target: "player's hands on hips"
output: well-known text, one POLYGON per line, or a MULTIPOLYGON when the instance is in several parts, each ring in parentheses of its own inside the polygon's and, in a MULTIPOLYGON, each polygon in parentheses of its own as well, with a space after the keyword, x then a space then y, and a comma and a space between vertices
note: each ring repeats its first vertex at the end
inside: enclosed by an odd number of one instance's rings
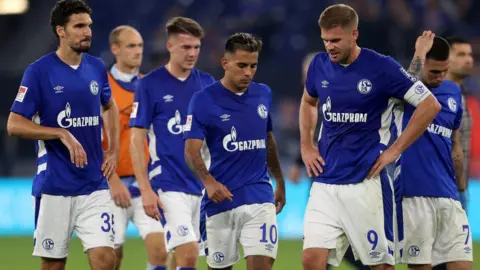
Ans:
POLYGON ((369 172, 367 179, 375 178, 378 177, 382 170, 388 165, 393 162, 397 160, 397 159, 400 155, 400 152, 396 150, 397 149, 391 147, 386 150, 379 156, 369 172))
POLYGON ((104 160, 101 169, 103 173, 103 174, 108 180, 111 176, 115 172, 118 161, 118 154, 117 152, 108 150, 110 151, 104 151, 104 160))
POLYGON ((114 173, 109 180, 109 183, 112 199, 117 206, 123 208, 127 208, 131 206, 131 198, 130 193, 128 189, 121 181, 117 174, 114 173))
POLYGON ((161 219, 160 210, 159 208, 163 209, 163 206, 157 194, 150 188, 150 189, 143 192, 141 194, 143 206, 145 213, 150 217, 158 221, 161 219))
POLYGON ((415 46, 416 54, 423 56, 427 56, 426 55, 430 50, 432 48, 435 35, 432 31, 428 30, 429 31, 424 31, 422 35, 418 37, 415 46))
POLYGON ((281 212, 283 208, 286 203, 285 186, 281 187, 277 186, 275 189, 274 196, 275 204, 276 208, 276 212, 277 214, 281 212))
POLYGON ((319 153, 318 148, 312 145, 310 146, 302 146, 301 149, 301 153, 302 159, 305 165, 309 177, 318 176, 319 174, 323 173, 323 167, 321 166, 325 166, 325 163, 323 159, 319 153))
POLYGON ((205 183, 205 187, 209 198, 211 200, 215 203, 219 203, 225 200, 226 199, 230 201, 232 201, 233 194, 222 184, 214 179, 213 179, 207 183, 205 183))
POLYGON ((66 146, 69 151, 71 159, 71 162, 75 164, 77 168, 83 168, 88 164, 87 157, 86 153, 83 147, 73 135, 66 129, 62 129, 62 131, 60 137, 61 142, 66 146))

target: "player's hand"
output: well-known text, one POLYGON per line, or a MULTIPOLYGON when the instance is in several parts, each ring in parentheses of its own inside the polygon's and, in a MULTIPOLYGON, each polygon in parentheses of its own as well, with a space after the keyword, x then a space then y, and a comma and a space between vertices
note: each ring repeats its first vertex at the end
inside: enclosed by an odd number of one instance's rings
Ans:
POLYGON ((400 152, 395 149, 391 147, 386 150, 379 156, 374 164, 371 169, 367 177, 367 179, 375 178, 378 177, 382 170, 388 165, 397 160, 400 155, 400 152))
POLYGON ((279 214, 282 210, 284 206, 286 203, 285 187, 278 187, 278 186, 275 188, 274 197, 276 209, 276 213, 279 214))
POLYGON ((66 129, 62 129, 62 131, 60 135, 60 139, 62 143, 66 146, 69 151, 70 154, 71 162, 75 164, 77 168, 83 168, 88 164, 87 157, 86 153, 83 147, 73 135, 66 129))
POLYGON ((101 169, 103 173, 103 174, 108 180, 111 176, 115 172, 118 161, 118 155, 119 154, 114 151, 104 151, 104 160, 101 169))
POLYGON ((206 188, 209 199, 213 201, 215 203, 219 203, 225 200, 226 199, 230 201, 232 201, 233 194, 222 184, 214 179, 207 183, 205 185, 205 189, 206 188))
POLYGON ((319 153, 318 148, 312 145, 310 146, 302 146, 301 149, 301 153, 302 159, 305 165, 309 177, 317 176, 322 173, 323 173, 323 168, 321 167, 326 165, 323 159, 319 153))
POLYGON ((300 179, 301 173, 301 167, 296 164, 292 164, 288 171, 288 177, 294 184, 298 184, 300 179))
POLYGON ((427 56, 426 55, 430 50, 432 48, 435 35, 432 31, 428 30, 429 31, 424 31, 422 35, 418 37, 415 46, 416 54, 423 56, 427 56))
POLYGON ((154 191, 150 188, 150 189, 141 193, 142 201, 144 210, 147 215, 152 218, 158 221, 161 219, 160 208, 163 209, 163 205, 160 200, 160 199, 154 191))
POLYGON ((117 206, 123 208, 127 208, 131 206, 131 196, 129 191, 127 187, 123 184, 118 176, 114 173, 109 180, 109 183, 112 199, 117 206))

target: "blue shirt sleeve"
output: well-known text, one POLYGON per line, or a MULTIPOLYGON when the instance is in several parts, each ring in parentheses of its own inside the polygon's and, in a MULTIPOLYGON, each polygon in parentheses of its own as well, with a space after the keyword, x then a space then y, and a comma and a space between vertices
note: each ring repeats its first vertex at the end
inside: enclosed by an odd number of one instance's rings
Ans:
POLYGON ((208 124, 208 102, 202 94, 202 92, 196 92, 193 96, 189 104, 188 112, 186 122, 184 133, 184 139, 198 139, 203 140, 207 133, 206 129, 208 124))
POLYGON ((108 75, 107 70, 104 64, 103 63, 102 76, 103 83, 101 92, 101 104, 103 105, 107 105, 109 102, 111 98, 112 94, 108 79, 108 75))
POLYGON ((31 64, 25 71, 16 97, 14 102, 10 110, 31 120, 35 114, 39 111, 40 103, 40 76, 31 64))
POLYGON ((267 132, 269 132, 273 131, 273 125, 271 117, 271 113, 273 110, 272 93, 271 89, 269 88, 268 87, 269 93, 269 109, 267 121, 267 132))
POLYGON ((403 100, 405 95, 414 84, 418 81, 415 77, 411 75, 396 61, 391 57, 385 57, 382 65, 382 69, 385 70, 385 78, 387 81, 386 85, 385 90, 389 96, 399 99, 403 100))
POLYGON ((462 97, 459 89, 459 94, 457 100, 456 98, 457 106, 457 111, 456 116, 454 122, 453 129, 456 130, 460 128, 462 119, 463 117, 463 110, 462 97))
POLYGON ((305 83, 305 87, 308 93, 311 97, 318 98, 317 88, 315 84, 315 75, 316 77, 315 70, 315 64, 317 59, 317 55, 310 63, 308 69, 305 83))
POLYGON ((130 127, 138 127, 146 129, 150 129, 149 128, 153 118, 153 101, 150 97, 147 84, 144 78, 139 80, 135 93, 134 102, 132 106, 132 112, 130 116, 130 127))

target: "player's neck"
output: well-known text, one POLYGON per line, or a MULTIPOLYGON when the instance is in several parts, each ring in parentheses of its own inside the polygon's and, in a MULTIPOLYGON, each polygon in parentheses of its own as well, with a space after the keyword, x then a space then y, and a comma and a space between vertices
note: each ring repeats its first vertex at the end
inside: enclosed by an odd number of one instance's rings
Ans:
POLYGON ((56 52, 56 53, 60 60, 64 62, 68 65, 71 66, 80 65, 82 57, 82 53, 80 53, 73 51, 70 47, 66 47, 60 46, 59 47, 56 52))
POLYGON ((456 83, 457 85, 462 86, 463 84, 464 79, 451 73, 448 73, 447 75, 447 79, 452 81, 456 83))
POLYGON ((240 89, 234 85, 234 84, 229 81, 223 77, 220 81, 224 88, 225 88, 231 92, 235 94, 239 94, 244 93, 247 89, 248 88, 244 88, 240 89))
POLYGON ((361 49, 357 44, 352 50, 348 59, 343 63, 341 64, 349 65, 353 63, 359 56, 361 51, 361 49))
POLYGON ((125 65, 118 61, 115 63, 115 67, 121 72, 125 74, 134 75, 138 74, 139 68, 140 67, 132 67, 125 65))
POLYGON ((168 62, 165 67, 166 67, 167 71, 171 72, 169 73, 171 74, 178 79, 184 79, 188 77, 190 75, 191 71, 190 69, 183 69, 181 66, 168 62))

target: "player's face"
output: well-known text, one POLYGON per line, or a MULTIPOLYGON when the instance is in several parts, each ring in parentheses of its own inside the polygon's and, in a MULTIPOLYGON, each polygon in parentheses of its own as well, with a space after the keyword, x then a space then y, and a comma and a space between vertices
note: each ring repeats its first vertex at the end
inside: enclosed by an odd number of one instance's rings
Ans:
POLYGON ((112 44, 112 52, 115 56, 117 61, 130 68, 136 68, 140 67, 142 61, 143 51, 143 40, 141 36, 137 31, 131 29, 128 29, 121 31, 118 37, 118 44, 112 44))
POLYGON ((201 40, 198 38, 188 34, 178 34, 170 37, 167 43, 167 48, 170 53, 170 60, 181 67, 182 69, 187 70, 194 68, 198 58, 200 52, 201 40))
POLYGON ((64 27, 57 27, 57 32, 60 38, 65 40, 67 45, 74 51, 78 53, 86 52, 90 49, 92 33, 91 29, 92 21, 90 15, 86 13, 82 13, 78 14, 72 14, 69 20, 64 27))
POLYGON ((343 28, 340 26, 329 29, 321 29, 321 36, 323 40, 326 50, 332 62, 339 63, 343 63, 347 61, 350 56, 352 49, 355 45, 358 37, 358 30, 352 30, 349 28, 343 28))
POLYGON ((259 53, 257 52, 250 52, 243 50, 238 50, 232 54, 227 54, 222 60, 222 65, 225 71, 225 77, 238 89, 244 89, 248 88, 249 84, 253 79, 257 69, 259 53))
POLYGON ((450 53, 450 59, 451 63, 450 72, 462 78, 465 78, 471 75, 473 66, 473 59, 472 48, 470 44, 456 44, 452 46, 450 53))
POLYGON ((446 61, 440 61, 429 59, 428 58, 425 62, 423 72, 423 80, 427 87, 434 88, 438 87, 442 83, 446 76, 448 70, 450 66, 450 62, 448 60, 446 61))

